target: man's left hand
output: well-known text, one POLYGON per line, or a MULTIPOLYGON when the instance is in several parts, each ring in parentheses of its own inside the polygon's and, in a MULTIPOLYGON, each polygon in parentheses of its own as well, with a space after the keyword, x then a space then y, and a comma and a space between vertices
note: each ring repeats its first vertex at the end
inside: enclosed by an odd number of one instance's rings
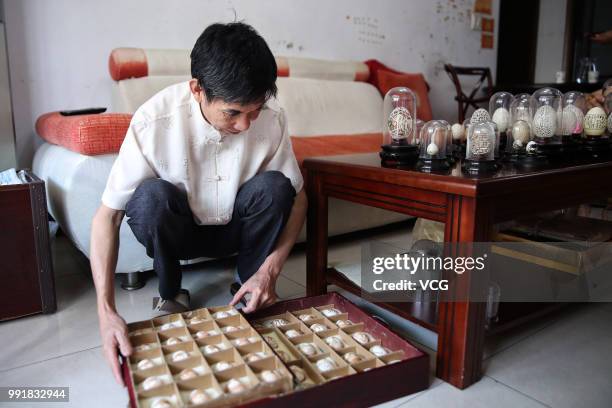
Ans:
POLYGON ((235 295, 230 304, 232 306, 236 305, 246 294, 251 294, 246 306, 242 309, 245 313, 249 313, 261 308, 269 306, 275 303, 277 299, 275 288, 277 278, 280 270, 280 266, 273 256, 268 256, 257 272, 243 284, 240 290, 235 295))

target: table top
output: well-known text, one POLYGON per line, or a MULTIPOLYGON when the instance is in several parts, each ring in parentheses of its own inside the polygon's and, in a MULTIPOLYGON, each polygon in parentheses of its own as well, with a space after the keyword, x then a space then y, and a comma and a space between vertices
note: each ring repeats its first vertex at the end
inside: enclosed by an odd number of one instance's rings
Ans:
POLYGON ((524 170, 519 168, 511 163, 502 163, 501 168, 495 173, 478 177, 468 176, 461 171, 461 163, 457 162, 447 174, 433 174, 420 172, 413 168, 388 168, 382 166, 378 153, 357 154, 308 158, 304 162, 304 167, 308 170, 347 175, 354 177, 429 190, 475 197, 480 196, 492 195, 537 188, 544 185, 548 187, 554 185, 563 188, 575 183, 596 182, 604 182, 612 186, 612 160, 592 163, 573 163, 562 165, 550 165, 545 168, 534 170, 524 170))

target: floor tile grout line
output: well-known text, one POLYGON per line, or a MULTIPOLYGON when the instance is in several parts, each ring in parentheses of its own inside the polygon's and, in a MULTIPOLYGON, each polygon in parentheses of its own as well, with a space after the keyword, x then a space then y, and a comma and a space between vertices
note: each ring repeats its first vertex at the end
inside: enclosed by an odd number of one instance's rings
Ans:
POLYGON ((549 408, 553 407, 549 405, 528 394, 525 393, 505 383, 491 376, 487 375, 483 375, 483 377, 486 377, 503 386, 507 388, 540 404, 545 407, 549 408))
POLYGON ((425 390, 421 391, 417 393, 413 396, 405 401, 404 401, 395 407, 393 408, 397 408, 402 406, 408 403, 413 401, 418 398, 422 396, 441 385, 444 384, 444 381, 441 381, 436 384, 431 386, 425 390))
POLYGON ((483 361, 487 361, 491 359, 491 358, 507 351, 511 348, 526 340, 531 338, 546 329, 552 326, 563 319, 561 318, 557 318, 544 325, 534 331, 533 333, 529 334, 513 343, 494 352, 485 358, 484 357, 483 361))
POLYGON ((95 349, 102 348, 101 344, 100 346, 96 346, 80 350, 75 351, 45 359, 13 367, 6 369, 0 369, 0 373, 3 373, 18 369, 53 360, 77 354, 82 352, 94 350, 95 349))

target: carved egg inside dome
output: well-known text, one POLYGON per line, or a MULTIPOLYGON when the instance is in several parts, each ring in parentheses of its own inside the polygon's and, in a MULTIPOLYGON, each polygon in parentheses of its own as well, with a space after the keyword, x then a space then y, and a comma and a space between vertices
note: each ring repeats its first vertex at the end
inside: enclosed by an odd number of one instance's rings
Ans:
POLYGON ((510 121, 510 114, 508 110, 502 107, 500 107, 493 112, 492 121, 497 125, 499 132, 505 132, 508 128, 510 121))
POLYGON ((554 108, 548 105, 539 107, 534 116, 533 124, 534 132, 535 136, 542 138, 549 138, 554 136, 557 125, 557 113, 554 108))
POLYGON ((491 120, 491 118, 487 110, 482 108, 480 108, 473 112, 470 120, 470 124, 476 124, 482 122, 486 122, 491 120))

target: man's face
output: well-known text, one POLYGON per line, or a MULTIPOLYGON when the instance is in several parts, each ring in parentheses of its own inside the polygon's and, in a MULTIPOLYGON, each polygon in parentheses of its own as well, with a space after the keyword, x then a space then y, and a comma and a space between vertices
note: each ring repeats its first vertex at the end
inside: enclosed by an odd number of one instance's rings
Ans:
POLYGON ((216 129, 223 133, 236 134, 245 131, 249 128, 252 121, 256 120, 264 105, 264 102, 255 103, 244 105, 237 103, 227 103, 217 98, 210 102, 206 98, 204 90, 198 85, 196 79, 190 79, 190 87, 193 95, 198 102, 205 120, 206 120, 216 129))

